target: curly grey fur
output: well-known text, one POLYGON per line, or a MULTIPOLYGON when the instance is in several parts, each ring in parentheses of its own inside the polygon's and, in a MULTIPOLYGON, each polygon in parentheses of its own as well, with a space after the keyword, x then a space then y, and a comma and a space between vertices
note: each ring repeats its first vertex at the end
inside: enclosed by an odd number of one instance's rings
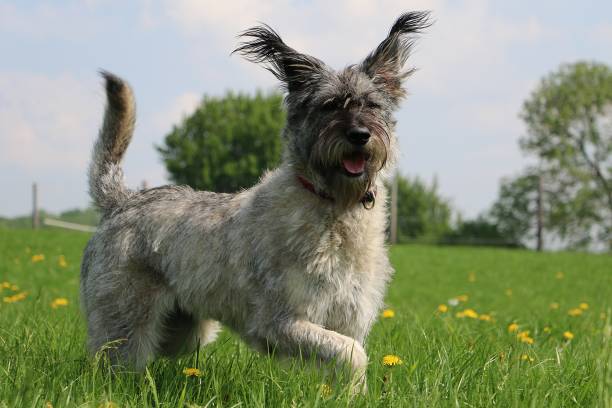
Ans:
POLYGON ((131 193, 123 183, 123 172, 120 163, 132 137, 135 121, 135 104, 132 89, 119 78, 108 72, 101 71, 106 83, 107 103, 104 121, 99 137, 94 147, 92 160, 89 170, 89 191, 95 205, 105 214, 112 210, 128 199, 131 193))
MULTIPOLYGON (((175 356, 213 340, 222 323, 237 333, 248 343, 260 351, 275 350, 280 356, 311 355, 321 361, 348 364, 361 382, 368 361, 364 349, 366 337, 380 310, 387 284, 393 272, 384 242, 387 216, 385 182, 397 154, 393 114, 398 105, 398 91, 379 79, 401 82, 401 69, 390 71, 383 62, 384 75, 372 70, 372 63, 349 66, 338 73, 286 46, 272 30, 265 26, 244 32, 250 40, 237 49, 252 60, 266 62, 288 89, 286 100, 288 122, 283 134, 286 144, 281 167, 265 174, 255 187, 233 194, 195 191, 188 187, 167 186, 131 193, 123 186, 119 164, 133 130, 134 106, 130 87, 114 75, 105 73, 108 102, 104 124, 95 148, 90 173, 90 188, 93 199, 105 214, 100 226, 86 247, 81 270, 81 297, 88 324, 89 348, 95 352, 109 342, 119 341, 109 352, 114 361, 141 368, 158 355, 175 356), (366 127, 372 134, 366 144, 357 146, 347 140, 347 130, 355 126, 366 127), (348 174, 342 160, 356 155, 367 158, 362 175, 348 174), (368 211, 359 203, 366 191, 377 189, 376 206, 368 211), (303 187, 298 178, 309 179, 318 195, 303 187)), ((385 48, 384 58, 403 59, 385 48)), ((391 36, 409 34, 411 30, 392 30, 391 36)))

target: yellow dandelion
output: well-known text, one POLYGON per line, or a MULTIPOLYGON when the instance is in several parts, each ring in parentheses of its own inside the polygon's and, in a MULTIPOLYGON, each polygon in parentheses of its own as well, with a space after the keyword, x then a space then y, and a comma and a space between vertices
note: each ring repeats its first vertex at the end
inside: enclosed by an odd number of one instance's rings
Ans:
POLYGON ((53 408, 53 406, 51 402, 50 401, 46 401, 44 407, 47 408, 53 408))
POLYGON ((584 302, 583 302, 579 304, 579 308, 584 311, 585 311, 590 308, 589 307, 588 303, 584 302))
POLYGON ((327 384, 321 384, 320 388, 320 392, 321 396, 325 397, 329 397, 331 395, 332 391, 331 387, 327 384))
POLYGON ((468 295, 460 295, 456 297, 457 301, 462 302, 467 302, 469 298, 468 295))
POLYGON ((476 281, 476 274, 474 272, 470 272, 468 276, 468 281, 472 283, 476 281))
POLYGON ((480 320, 490 322, 488 321, 492 321, 492 319, 491 315, 487 314, 481 314, 479 317, 480 320))
POLYGON ((506 296, 511 297, 513 296, 513 290, 511 288, 507 288, 505 291, 506 296))
POLYGON ((65 255, 60 255, 58 261, 58 266, 62 268, 64 268, 68 265, 66 260, 64 256, 65 255))
POLYGON ((476 319, 478 318, 478 314, 475 310, 471 309, 466 309, 462 311, 457 313, 456 312, 456 317, 461 318, 465 318, 465 317, 469 318, 476 319))
POLYGON ((444 304, 441 304, 437 306, 437 311, 441 313, 446 313, 448 310, 448 306, 444 304))
POLYGON ((390 309, 385 309, 382 313, 382 317, 385 318, 391 318, 395 317, 395 313, 394 310, 390 309))
POLYGON ((560 280, 564 278, 564 273, 559 271, 560 272, 557 272, 555 276, 556 278, 556 279, 560 280))
POLYGON ((582 309, 578 308, 573 308, 569 310, 568 313, 569 316, 576 317, 582 315, 583 311, 582 309))
POLYGON ((507 329, 509 333, 512 333, 518 331, 519 327, 520 326, 516 323, 511 323, 508 327, 507 329))
POLYGON ((521 360, 524 361, 533 362, 534 360, 535 359, 527 354, 522 354, 520 357, 521 360))
POLYGON ((183 370, 183 374, 188 377, 199 377, 201 376, 201 372, 199 369, 195 368, 186 368, 183 370))
POLYGON ((570 331, 565 331, 563 334, 563 338, 567 340, 572 340, 574 338, 574 334, 570 331))
POLYGON ((5 281, 3 282, 2 283, 2 288, 10 288, 11 286, 11 284, 9 282, 5 281))
POLYGON ((560 307, 559 303, 555 302, 553 302, 549 304, 549 309, 554 310, 560 309, 558 308, 560 307))
POLYGON ((36 254, 31 257, 31 262, 34 263, 40 262, 44 261, 45 257, 44 254, 36 254))
POLYGON ((385 355, 382 360, 382 364, 385 366, 389 366, 390 367, 403 364, 403 362, 400 358, 399 356, 393 355, 385 355))
POLYGON ((547 326, 543 328, 543 332, 549 334, 551 333, 551 328, 548 326, 547 326))
POLYGON ((522 331, 517 334, 517 340, 518 338, 521 342, 529 344, 533 344, 534 343, 534 339, 529 336, 530 331, 522 331))
POLYGON ((59 307, 67 306, 69 302, 68 299, 64 298, 57 298, 51 302, 51 307, 55 309, 59 307))
POLYGON ((115 403, 111 401, 107 401, 102 403, 97 407, 100 408, 118 408, 118 405, 115 403))
POLYGON ((27 292, 21 292, 14 295, 6 297, 3 298, 3 302, 8 303, 14 303, 25 299, 27 295, 27 292))

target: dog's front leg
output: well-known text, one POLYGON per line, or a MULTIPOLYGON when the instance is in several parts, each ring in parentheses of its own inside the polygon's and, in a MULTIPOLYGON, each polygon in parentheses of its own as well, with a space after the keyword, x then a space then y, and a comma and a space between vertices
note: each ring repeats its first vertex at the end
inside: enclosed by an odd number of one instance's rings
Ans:
POLYGON ((339 365, 347 365, 352 372, 354 383, 364 392, 366 387, 365 374, 367 363, 367 356, 362 346, 357 340, 304 320, 284 321, 273 329, 267 337, 269 342, 275 345, 282 352, 296 356, 301 354, 307 358, 313 356, 324 362, 334 362, 339 365))

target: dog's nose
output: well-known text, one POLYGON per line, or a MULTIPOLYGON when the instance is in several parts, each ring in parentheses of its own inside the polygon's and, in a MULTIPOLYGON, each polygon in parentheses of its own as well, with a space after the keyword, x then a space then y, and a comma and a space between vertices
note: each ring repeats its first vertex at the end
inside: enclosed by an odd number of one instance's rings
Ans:
POLYGON ((367 128, 363 127, 351 127, 347 132, 347 137, 350 142, 357 145, 362 145, 366 144, 370 137, 370 132, 367 128))

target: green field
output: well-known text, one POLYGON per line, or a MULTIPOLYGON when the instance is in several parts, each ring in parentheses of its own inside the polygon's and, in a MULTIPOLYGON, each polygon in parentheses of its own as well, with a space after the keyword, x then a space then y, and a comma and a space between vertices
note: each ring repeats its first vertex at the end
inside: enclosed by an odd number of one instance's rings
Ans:
POLYGON ((575 253, 536 253, 514 250, 412 246, 395 246, 390 253, 397 272, 387 295, 387 305, 396 315, 377 322, 368 340, 368 393, 352 398, 344 382, 335 382, 300 361, 278 363, 270 357, 256 354, 226 330, 217 341, 200 352, 177 361, 161 360, 151 364, 145 373, 120 372, 112 374, 100 360, 85 355, 85 325, 79 311, 78 288, 79 262, 88 234, 49 230, 37 231, 0 229, 0 286, 4 282, 0 295, 0 407, 43 407, 48 401, 53 407, 74 406, 110 407, 139 406, 295 407, 300 406, 424 406, 534 406, 612 406, 612 350, 610 317, 612 302, 612 256, 575 253), (403 363, 392 367, 382 365, 384 355, 397 355, 403 363), (186 377, 184 368, 199 368, 201 376, 186 377), (438 311, 439 305, 447 305, 447 312, 438 311))

